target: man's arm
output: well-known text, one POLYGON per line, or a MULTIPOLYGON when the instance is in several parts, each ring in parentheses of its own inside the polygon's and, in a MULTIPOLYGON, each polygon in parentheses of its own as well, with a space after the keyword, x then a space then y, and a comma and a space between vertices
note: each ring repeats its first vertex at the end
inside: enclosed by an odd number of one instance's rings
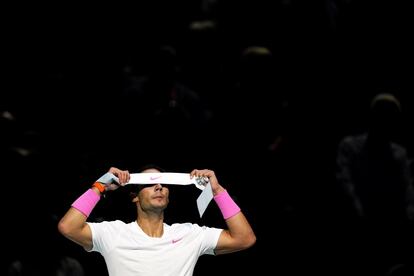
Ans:
MULTIPOLYGON (((86 222, 88 216, 86 215, 74 207, 71 207, 59 222, 58 227, 59 232, 67 238, 75 242, 83 247, 88 251, 92 249, 92 235, 91 230, 89 226, 86 222)), ((96 187, 92 187, 90 192, 96 193, 97 196, 100 197, 100 192, 96 187)))
MULTIPOLYGON (((102 183, 102 190, 100 190, 95 186, 89 189, 72 204, 72 206, 58 223, 58 231, 67 238, 82 246, 87 250, 91 250, 93 245, 92 242, 92 234, 89 225, 85 222, 91 212, 100 199, 101 192, 117 189, 119 186, 112 183, 102 183)), ((128 182, 130 177, 128 171, 123 171, 113 167, 110 167, 109 172, 117 176, 121 185, 128 182)))
POLYGON ((193 170, 190 175, 193 177, 208 177, 212 188, 214 197, 225 219, 228 229, 222 231, 215 249, 215 253, 218 255, 239 251, 250 247, 256 243, 256 237, 254 232, 246 218, 228 194, 226 190, 219 184, 214 172, 210 170, 193 170))
POLYGON ((246 249, 254 245, 256 241, 256 237, 250 225, 245 217, 242 212, 240 212, 232 217, 226 220, 226 223, 228 228, 227 230, 223 230, 219 238, 215 251, 216 255, 230 253, 246 249))

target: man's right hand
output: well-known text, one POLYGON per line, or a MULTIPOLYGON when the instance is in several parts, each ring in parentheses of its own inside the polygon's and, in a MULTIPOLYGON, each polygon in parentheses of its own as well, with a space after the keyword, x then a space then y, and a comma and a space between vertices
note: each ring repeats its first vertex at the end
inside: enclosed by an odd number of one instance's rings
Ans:
POLYGON ((119 183, 122 187, 125 183, 128 183, 130 179, 130 174, 128 170, 121 170, 115 167, 111 167, 109 170, 109 172, 115 175, 119 179, 119 183))
POLYGON ((130 178, 130 175, 128 170, 121 170, 115 167, 111 167, 109 170, 107 174, 106 174, 96 181, 102 183, 105 187, 105 191, 113 191, 124 185, 124 184, 129 182, 130 178), (114 176, 119 179, 116 182, 114 179, 110 179, 114 176), (113 176, 108 175, 110 172, 113 176))

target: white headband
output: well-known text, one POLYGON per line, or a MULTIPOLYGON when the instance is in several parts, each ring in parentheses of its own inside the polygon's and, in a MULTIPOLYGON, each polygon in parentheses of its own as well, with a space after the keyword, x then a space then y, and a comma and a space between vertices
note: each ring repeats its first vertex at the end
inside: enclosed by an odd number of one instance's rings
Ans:
MULTIPOLYGON (((210 183, 208 179, 209 178, 197 177, 190 178, 190 174, 186 173, 133 173, 129 175, 131 180, 123 185, 136 184, 155 184, 159 183, 162 184, 185 185, 189 185, 194 184, 198 188, 203 191, 197 199, 197 206, 201 218, 208 205, 213 198, 213 195, 210 183)), ((97 182, 108 184, 115 182, 119 184, 119 179, 113 174, 108 172, 98 179, 97 182)))

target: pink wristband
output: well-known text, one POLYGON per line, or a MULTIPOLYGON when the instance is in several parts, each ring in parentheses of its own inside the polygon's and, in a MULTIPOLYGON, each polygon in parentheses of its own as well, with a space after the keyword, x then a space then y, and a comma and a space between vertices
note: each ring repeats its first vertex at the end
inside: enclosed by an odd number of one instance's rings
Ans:
POLYGON ((95 192, 92 189, 88 189, 85 193, 78 198, 71 206, 76 209, 82 213, 87 217, 88 217, 100 199, 100 196, 95 192))
POLYGON ((225 220, 235 215, 241 211, 240 209, 227 192, 227 189, 213 197, 218 206, 225 220))

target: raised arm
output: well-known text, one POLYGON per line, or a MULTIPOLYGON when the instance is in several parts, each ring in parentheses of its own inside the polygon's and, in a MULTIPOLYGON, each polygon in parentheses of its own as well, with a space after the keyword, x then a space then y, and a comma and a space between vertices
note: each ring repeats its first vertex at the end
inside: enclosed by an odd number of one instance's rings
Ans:
MULTIPOLYGON (((112 183, 105 183, 97 182, 99 183, 90 188, 73 203, 70 208, 58 223, 58 231, 67 238, 82 246, 87 250, 92 250, 92 234, 89 226, 86 222, 89 215, 100 199, 102 193, 106 191, 118 189, 119 185, 112 183)), ((129 172, 120 170, 114 167, 112 167, 107 171, 118 177, 119 181, 121 185, 129 181, 129 172)))
POLYGON ((214 171, 208 170, 194 170, 190 173, 192 177, 208 177, 213 191, 214 198, 220 209, 226 222, 228 229, 223 230, 219 238, 215 251, 216 254, 224 254, 239 251, 251 247, 256 241, 256 237, 252 228, 244 215, 236 204, 231 198, 227 192, 219 183, 214 171))

